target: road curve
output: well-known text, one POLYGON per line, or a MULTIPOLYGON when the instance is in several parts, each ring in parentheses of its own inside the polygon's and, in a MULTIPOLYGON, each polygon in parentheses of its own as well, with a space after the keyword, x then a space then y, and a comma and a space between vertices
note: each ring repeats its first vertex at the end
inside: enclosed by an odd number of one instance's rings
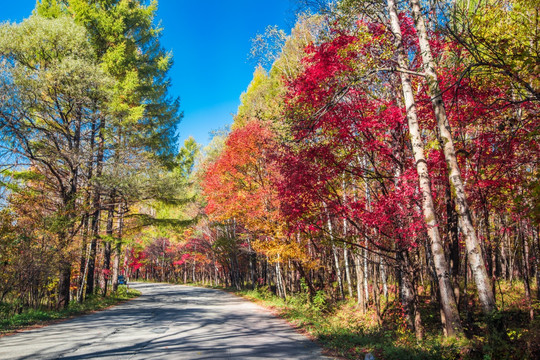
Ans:
POLYGON ((152 284, 130 284, 144 294, 138 298, 107 310, 75 318, 38 329, 31 330, 0 338, 0 359, 283 359, 325 359, 317 345, 296 332, 284 321, 275 317, 257 305, 222 291, 178 285, 152 284))

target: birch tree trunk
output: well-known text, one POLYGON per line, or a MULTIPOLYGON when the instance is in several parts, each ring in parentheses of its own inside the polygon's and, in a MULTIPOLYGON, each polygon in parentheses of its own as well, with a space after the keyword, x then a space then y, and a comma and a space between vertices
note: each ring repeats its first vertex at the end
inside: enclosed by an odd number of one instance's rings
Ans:
POLYGON ((278 256, 278 261, 277 261, 275 266, 276 270, 276 285, 278 293, 278 296, 284 299, 286 299, 286 290, 284 285, 282 276, 281 272, 281 268, 279 258, 278 256))
MULTIPOLYGON (((334 243, 332 243, 332 247, 333 257, 335 265, 336 270, 336 274, 338 282, 339 291, 340 299, 344 299, 344 293, 343 288, 342 275, 337 248, 334 243)), ((329 223, 330 225, 330 221, 329 219, 329 223)), ((331 241, 333 242, 333 238, 331 241)))
POLYGON ((381 279, 383 287, 383 294, 386 299, 387 301, 388 299, 388 288, 387 281, 388 277, 385 264, 384 265, 384 261, 382 257, 380 257, 379 262, 379 269, 381 275, 381 279))
POLYGON ((347 286, 349 298, 350 297, 354 296, 353 295, 350 266, 349 261, 349 254, 348 249, 345 245, 343 248, 344 256, 344 261, 346 276, 347 286))
MULTIPOLYGON (((353 295, 351 276, 350 272, 349 257, 347 245, 343 246, 344 261, 346 277, 348 291, 349 297, 352 297, 353 295)), ((345 172, 343 175, 342 187, 343 193, 343 203, 345 207, 347 204, 347 196, 346 189, 345 172)), ((347 221, 344 215, 343 220, 343 237, 346 241, 347 237, 347 232, 348 230, 347 221)))
POLYGON ((489 313, 496 309, 495 300, 490 280, 485 267, 483 254, 473 226, 470 212, 456 156, 450 125, 446 114, 435 68, 435 62, 433 58, 426 27, 419 0, 410 0, 413 18, 417 32, 423 63, 424 71, 440 136, 451 185, 456 197, 456 206, 463 235, 465 239, 470 265, 472 270, 481 303, 484 313, 489 313))
POLYGON ((339 263, 339 259, 337 251, 337 247, 335 246, 333 230, 332 224, 328 210, 326 204, 324 204, 327 220, 327 225, 329 233, 331 244, 332 242, 332 252, 336 271, 336 275, 338 282, 340 300, 344 298, 344 293, 343 289, 342 276, 341 268, 339 263))
POLYGON ((368 269, 368 256, 369 254, 367 248, 368 250, 368 241, 366 237, 365 243, 365 247, 363 250, 363 281, 364 295, 364 299, 365 307, 367 307, 370 301, 369 290, 368 278, 369 274, 368 269))
POLYGON ((361 261, 361 255, 359 254, 354 254, 354 259, 356 272, 357 302, 358 305, 362 314, 365 312, 366 305, 365 304, 365 299, 363 287, 363 271, 361 261))
MULTIPOLYGON (((414 97, 410 77, 407 73, 400 72, 404 100, 406 108, 409 131, 419 180, 419 187, 422 194, 422 208, 427 230, 440 292, 441 306, 445 316, 445 333, 450 336, 462 333, 462 329, 456 301, 454 295, 440 234, 431 191, 431 182, 424 154, 424 149, 420 133, 414 97)), ((402 35, 396 8, 395 0, 388 0, 387 2, 392 32, 395 38, 395 45, 397 50, 398 64, 401 69, 408 69, 408 64, 402 41, 402 35)))
MULTIPOLYGON (((368 250, 369 244, 367 236, 364 241, 363 256, 363 277, 364 297, 364 301, 366 309, 370 300, 369 294, 368 275, 369 277, 368 266, 368 250)), ((365 190, 366 206, 369 212, 371 210, 371 195, 369 186, 365 178, 365 190)), ((367 161, 365 157, 361 160, 367 170, 367 161)))

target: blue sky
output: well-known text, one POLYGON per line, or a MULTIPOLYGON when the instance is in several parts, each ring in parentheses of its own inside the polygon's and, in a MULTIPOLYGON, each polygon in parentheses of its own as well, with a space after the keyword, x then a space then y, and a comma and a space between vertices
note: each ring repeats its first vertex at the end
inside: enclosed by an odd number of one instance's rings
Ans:
MULTIPOLYGON (((166 49, 173 51, 174 65, 170 73, 172 82, 171 95, 180 97, 184 118, 180 127, 180 141, 191 135, 201 144, 207 144, 209 140, 208 132, 232 123, 232 114, 236 112, 241 94, 247 87, 252 77, 255 65, 248 57, 252 38, 258 33, 262 33, 268 25, 276 25, 289 32, 294 20, 294 0, 235 0, 231 1, 215 0, 198 1, 194 0, 159 0, 159 7, 157 17, 163 29, 162 44, 166 49)), ((35 5, 35 0, 3 1, 0 20, 20 21, 29 16, 35 5)))

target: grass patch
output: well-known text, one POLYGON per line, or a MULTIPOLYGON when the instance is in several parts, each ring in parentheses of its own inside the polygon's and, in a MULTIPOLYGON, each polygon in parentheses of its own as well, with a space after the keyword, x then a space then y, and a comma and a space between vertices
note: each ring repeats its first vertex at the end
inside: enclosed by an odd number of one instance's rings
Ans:
POLYGON ((0 303, 0 335, 14 331, 38 325, 44 325, 57 320, 66 319, 71 317, 105 309, 109 307, 139 296, 141 294, 138 290, 130 289, 121 285, 117 293, 113 293, 106 297, 95 295, 87 298, 81 305, 75 301, 70 302, 67 308, 59 310, 39 309, 26 309, 17 314, 13 314, 11 305, 6 303, 0 303))
POLYGON ((379 324, 374 310, 370 309, 363 315, 353 301, 334 303, 320 292, 311 304, 306 293, 301 293, 284 300, 275 296, 267 287, 254 290, 231 291, 237 294, 271 309, 317 341, 334 356, 347 359, 363 359, 366 353, 373 353, 377 359, 396 360, 418 359, 429 360, 459 360, 536 359, 539 353, 540 341, 540 319, 537 315, 532 323, 527 320, 527 308, 523 304, 519 286, 505 289, 507 296, 505 306, 498 305, 500 310, 495 316, 503 317, 506 327, 507 337, 492 330, 486 323, 480 309, 474 308, 473 324, 469 324, 473 329, 472 336, 455 339, 444 338, 440 326, 437 303, 424 302, 421 309, 425 330, 424 340, 419 342, 406 327, 397 303, 389 299, 388 306, 379 324))

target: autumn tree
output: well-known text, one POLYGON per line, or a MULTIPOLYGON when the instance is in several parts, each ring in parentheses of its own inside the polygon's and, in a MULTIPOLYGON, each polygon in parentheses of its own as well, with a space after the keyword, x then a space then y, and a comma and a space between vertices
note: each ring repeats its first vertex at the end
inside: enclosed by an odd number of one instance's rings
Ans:
MULTIPOLYGON (((91 196, 92 212, 89 216, 90 220, 91 243, 89 254, 86 293, 92 293, 94 288, 95 261, 100 229, 99 221, 102 208, 111 208, 103 202, 111 198, 113 203, 115 189, 103 189, 100 185, 100 180, 104 175, 104 162, 121 162, 126 153, 143 151, 158 157, 163 161, 171 162, 175 154, 176 126, 181 118, 178 99, 171 99, 168 94, 169 83, 167 73, 171 65, 171 54, 165 52, 159 42, 160 30, 154 23, 157 1, 146 5, 138 1, 95 1, 78 0, 54 1, 44 0, 37 5, 36 12, 46 17, 55 17, 61 14, 70 14, 80 24, 86 28, 98 61, 105 72, 115 79, 109 108, 113 116, 108 119, 102 118, 96 119, 94 126, 96 135, 93 160, 89 177, 93 178, 94 190, 91 196)), ((105 265, 110 262, 106 255, 105 265)), ((105 241, 105 247, 109 248, 109 243, 105 241)))
MULTIPOLYGON (((1 113, 2 131, 8 141, 2 145, 9 147, 14 157, 18 156, 27 164, 32 166, 45 178, 44 182, 53 196, 59 199, 55 211, 58 217, 54 232, 58 239, 60 252, 67 250, 78 231, 79 205, 79 188, 81 180, 85 175, 85 167, 88 154, 92 123, 96 117, 108 117, 106 104, 109 94, 106 88, 114 83, 99 67, 85 30, 66 17, 48 20, 34 15, 20 24, 6 24, 2 26, 0 37, 0 52, 6 61, 2 65, 2 95, 1 113)), ((71 269, 70 255, 60 261, 59 306, 68 306, 71 269)))

